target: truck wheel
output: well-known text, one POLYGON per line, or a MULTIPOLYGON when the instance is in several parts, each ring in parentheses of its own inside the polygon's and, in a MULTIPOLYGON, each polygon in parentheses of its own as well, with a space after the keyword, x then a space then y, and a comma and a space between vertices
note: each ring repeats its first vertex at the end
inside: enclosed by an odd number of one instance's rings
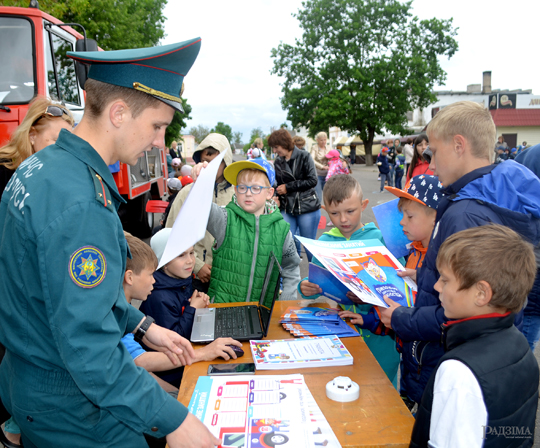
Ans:
POLYGON ((128 232, 141 239, 148 238, 151 236, 154 225, 154 214, 146 212, 146 204, 151 198, 150 192, 146 192, 146 193, 138 197, 128 201, 127 204, 123 205, 119 211, 119 215, 124 229, 128 232))

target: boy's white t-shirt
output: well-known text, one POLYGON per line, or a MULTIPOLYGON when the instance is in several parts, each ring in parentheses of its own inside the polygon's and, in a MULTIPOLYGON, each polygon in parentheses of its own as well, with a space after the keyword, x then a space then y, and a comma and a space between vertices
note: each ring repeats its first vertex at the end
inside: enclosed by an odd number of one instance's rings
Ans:
POLYGON ((447 360, 442 363, 436 373, 434 386, 432 411, 428 446, 434 448, 481 448, 484 443, 484 428, 487 424, 488 415, 480 385, 471 370, 464 364, 457 360, 447 360))

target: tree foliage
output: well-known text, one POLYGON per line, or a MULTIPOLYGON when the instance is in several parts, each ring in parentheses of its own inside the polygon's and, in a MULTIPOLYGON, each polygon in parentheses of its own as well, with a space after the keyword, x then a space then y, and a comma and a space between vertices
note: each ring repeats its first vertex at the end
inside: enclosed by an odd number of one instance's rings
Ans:
POLYGON ((172 141, 178 141, 181 137, 181 132, 186 126, 186 120, 192 119, 191 118, 190 114, 193 108, 188 104, 186 99, 182 97, 182 102, 184 113, 178 112, 180 111, 175 111, 173 118, 169 126, 167 127, 165 135, 165 144, 168 148, 171 145, 172 141))
POLYGON ((209 128, 204 126, 205 125, 197 125, 199 126, 192 127, 188 130, 189 134, 194 136, 197 143, 200 144, 205 137, 211 132, 209 128))
POLYGON ((224 135, 228 140, 231 145, 233 144, 233 140, 234 140, 231 126, 228 125, 222 122, 218 122, 216 126, 209 131, 213 133, 218 133, 224 135))
POLYGON ((242 133, 240 132, 234 132, 233 135, 233 142, 235 146, 238 145, 242 145, 242 133))
POLYGON ((436 99, 432 91, 436 83, 443 83, 447 76, 438 63, 439 56, 451 57, 457 50, 456 31, 452 26, 452 20, 420 20, 411 14, 412 1, 384 0, 304 0, 302 9, 296 15, 304 34, 293 45, 282 43, 271 51, 274 62, 272 73, 283 77, 281 102, 293 127, 307 126, 311 136, 332 126, 358 134, 364 142, 368 164, 372 163, 372 146, 374 135, 386 129, 397 134, 407 133, 406 111, 426 107, 436 99))
MULTIPOLYGON (((95 39, 100 47, 106 50, 124 49, 155 46, 164 35, 164 20, 163 9, 168 0, 39 0, 40 9, 64 22, 77 22, 86 28, 87 37, 95 39)), ((5 0, 1 3, 5 6, 13 6, 28 7, 30 0, 5 0)))

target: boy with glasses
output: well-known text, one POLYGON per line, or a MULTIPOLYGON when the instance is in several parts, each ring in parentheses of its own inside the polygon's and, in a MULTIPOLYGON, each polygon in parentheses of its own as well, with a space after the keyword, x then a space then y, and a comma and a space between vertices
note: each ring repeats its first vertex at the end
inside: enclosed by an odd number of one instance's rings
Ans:
POLYGON ((277 206, 273 201, 275 174, 273 167, 264 159, 234 162, 224 170, 225 179, 235 186, 235 194, 232 201, 224 208, 212 204, 207 230, 215 237, 213 252, 213 264, 208 295, 217 303, 224 302, 246 302, 258 300, 263 286, 266 266, 271 251, 282 265, 283 289, 281 300, 293 300, 297 299, 296 286, 300 280, 299 269, 300 260, 288 224, 283 218, 277 206))

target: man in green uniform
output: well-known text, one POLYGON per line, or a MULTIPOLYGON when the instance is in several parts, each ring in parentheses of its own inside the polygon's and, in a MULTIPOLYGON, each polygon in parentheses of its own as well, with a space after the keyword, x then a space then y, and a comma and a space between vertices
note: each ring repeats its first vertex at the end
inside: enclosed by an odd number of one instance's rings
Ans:
POLYGON ((0 342, 6 346, 6 354, 0 367, 0 398, 22 429, 24 447, 146 447, 143 432, 158 437, 166 436, 170 446, 212 447, 219 442, 187 409, 166 393, 144 369, 136 367, 120 339, 129 331, 150 346, 165 352, 177 363, 190 364, 194 353, 188 341, 154 323, 125 301, 122 284, 128 247, 116 211, 122 200, 107 166, 118 161, 132 165, 153 146, 163 147, 165 131, 176 109, 181 109, 180 92, 183 80, 198 54, 200 38, 178 44, 153 48, 112 52, 70 53, 72 58, 91 65, 86 85, 87 105, 84 117, 72 134, 64 130, 56 143, 27 159, 13 176, 2 197, 0 211, 0 342))

